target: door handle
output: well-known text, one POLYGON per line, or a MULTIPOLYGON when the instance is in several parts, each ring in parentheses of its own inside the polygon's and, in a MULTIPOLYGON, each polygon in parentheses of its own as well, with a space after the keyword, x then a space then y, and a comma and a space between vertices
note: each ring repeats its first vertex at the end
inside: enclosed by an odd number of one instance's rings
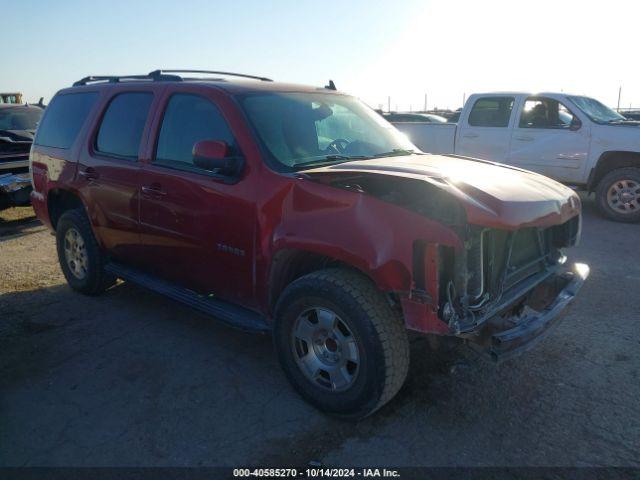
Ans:
POLYGON ((142 185, 141 190, 144 195, 157 196, 164 196, 168 193, 166 191, 162 190, 160 185, 152 185, 150 186, 143 186, 142 185))
POLYGON ((528 136, 516 136, 515 138, 516 140, 525 141, 531 141, 535 140, 534 137, 528 136))
POLYGON ((79 170, 78 175, 88 181, 92 181, 97 179, 99 176, 98 172, 93 168, 89 167, 84 170, 79 170))
POLYGON ((462 137, 467 138, 477 138, 479 135, 475 133, 467 133, 462 135, 464 136, 462 137))

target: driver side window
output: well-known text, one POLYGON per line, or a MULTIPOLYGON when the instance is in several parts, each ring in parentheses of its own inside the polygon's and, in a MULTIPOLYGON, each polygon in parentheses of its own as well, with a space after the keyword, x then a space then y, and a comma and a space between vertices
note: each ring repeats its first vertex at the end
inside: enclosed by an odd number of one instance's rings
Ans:
POLYGON ((215 105, 207 99, 193 94, 175 94, 170 99, 165 111, 159 135, 154 164, 163 165, 169 167, 199 172, 203 170, 194 164, 192 152, 195 144, 203 140, 215 140, 222 141, 228 144, 232 152, 235 148, 235 142, 232 134, 225 120, 215 105))
POLYGON ((578 122, 578 120, 565 105, 558 101, 547 97, 530 97, 526 100, 519 122, 519 128, 556 129, 569 129, 574 122, 578 122))

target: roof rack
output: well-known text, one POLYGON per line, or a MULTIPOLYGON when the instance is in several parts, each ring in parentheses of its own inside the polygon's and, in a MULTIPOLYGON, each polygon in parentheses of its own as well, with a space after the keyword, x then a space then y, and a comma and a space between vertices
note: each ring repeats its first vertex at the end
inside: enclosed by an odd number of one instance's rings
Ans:
POLYGON ((183 70, 175 69, 165 70, 159 69, 149 73, 149 76, 153 77, 158 76, 166 76, 166 74, 193 73, 215 74, 218 75, 231 76, 245 78, 258 80, 262 81, 273 82, 273 80, 269 78, 260 76, 251 75, 238 73, 221 71, 195 70, 183 70))
POLYGON ((136 75, 114 76, 87 76, 73 83, 73 86, 81 86, 93 83, 105 82, 108 83, 118 83, 122 81, 133 80, 142 80, 165 81, 181 81, 182 77, 175 75, 151 75, 160 71, 156 71, 146 75, 136 75))
POLYGON ((73 83, 73 86, 81 86, 90 84, 103 82, 110 83, 118 83, 124 81, 138 80, 165 81, 182 81, 185 79, 176 73, 200 73, 239 77, 271 82, 274 80, 265 77, 229 72, 201 70, 164 70, 158 69, 144 75, 106 76, 87 76, 73 83))

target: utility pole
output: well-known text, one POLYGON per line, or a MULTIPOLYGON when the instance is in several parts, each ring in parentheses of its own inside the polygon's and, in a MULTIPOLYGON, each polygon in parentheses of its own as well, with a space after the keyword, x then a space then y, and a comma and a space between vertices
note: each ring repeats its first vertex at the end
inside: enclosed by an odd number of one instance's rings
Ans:
POLYGON ((387 104, 388 108, 387 111, 389 112, 392 110, 390 109, 391 103, 391 98, 392 97, 388 96, 388 106, 387 104))
POLYGON ((618 102, 617 105, 617 110, 619 113, 620 109, 621 93, 621 85, 619 88, 618 102))
POLYGON ((462 104, 464 108, 464 106, 466 101, 466 92, 463 92, 463 100, 462 104))
POLYGON ((427 100, 427 93, 425 93, 424 98, 424 111, 427 112, 428 105, 427 100))

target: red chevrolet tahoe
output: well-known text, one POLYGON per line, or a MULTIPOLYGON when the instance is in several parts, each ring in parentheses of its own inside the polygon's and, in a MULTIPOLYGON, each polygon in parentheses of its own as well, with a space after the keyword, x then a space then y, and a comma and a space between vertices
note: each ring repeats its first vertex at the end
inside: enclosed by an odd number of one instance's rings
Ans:
POLYGON ((580 200, 572 190, 541 175, 487 161, 422 153, 380 116, 353 97, 335 91, 335 87, 316 88, 277 83, 265 78, 219 72, 155 71, 149 74, 124 77, 87 77, 58 92, 46 110, 31 150, 32 202, 39 218, 55 232, 60 266, 71 288, 86 294, 99 294, 120 279, 141 285, 245 330, 272 332, 278 357, 289 380, 305 399, 324 411, 354 419, 368 415, 389 401, 403 385, 409 365, 407 331, 456 337, 498 360, 528 348, 549 331, 589 274, 587 265, 567 266, 563 249, 577 243, 581 231, 580 200), (215 77, 191 78, 184 75, 207 74, 215 77))

